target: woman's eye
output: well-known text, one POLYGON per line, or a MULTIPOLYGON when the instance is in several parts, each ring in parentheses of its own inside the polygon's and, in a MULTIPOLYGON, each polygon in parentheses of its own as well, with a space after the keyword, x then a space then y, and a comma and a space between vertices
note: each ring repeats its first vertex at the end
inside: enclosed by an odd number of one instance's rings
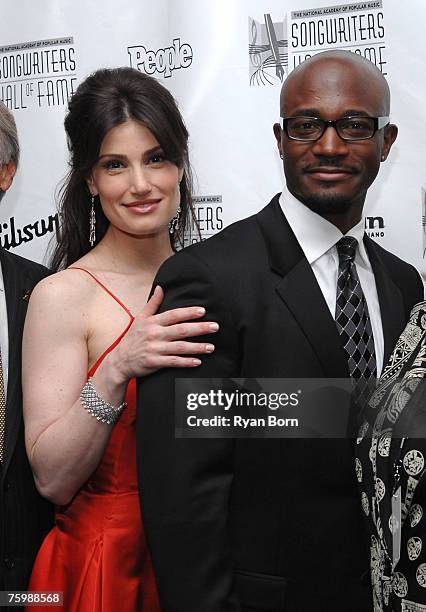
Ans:
POLYGON ((158 152, 153 154, 149 157, 149 163, 155 164, 158 163, 165 161, 165 156, 162 152, 158 152))
POLYGON ((123 161, 115 159, 112 159, 105 162, 104 167, 107 169, 118 169, 124 167, 123 161))

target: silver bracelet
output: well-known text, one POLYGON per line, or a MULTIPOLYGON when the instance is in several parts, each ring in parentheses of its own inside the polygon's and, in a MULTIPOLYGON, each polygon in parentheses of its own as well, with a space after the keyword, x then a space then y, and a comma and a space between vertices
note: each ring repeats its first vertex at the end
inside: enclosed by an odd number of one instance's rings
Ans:
POLYGON ((116 423, 127 404, 125 401, 117 407, 115 407, 101 397, 96 390, 90 377, 81 390, 80 399, 81 404, 87 412, 98 420, 109 425, 113 425, 116 423))

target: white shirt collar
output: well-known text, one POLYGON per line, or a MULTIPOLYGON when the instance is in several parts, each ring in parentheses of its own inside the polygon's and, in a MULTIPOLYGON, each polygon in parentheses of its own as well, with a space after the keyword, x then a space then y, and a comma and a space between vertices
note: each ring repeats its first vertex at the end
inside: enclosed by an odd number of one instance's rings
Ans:
MULTIPOLYGON (((343 236, 342 232, 333 224, 310 209, 289 192, 288 188, 284 185, 279 201, 282 209, 310 265, 311 265, 334 246, 343 236)), ((364 218, 346 234, 357 239, 358 245, 358 251, 361 258, 365 263, 369 262, 363 241, 364 233, 364 218)))

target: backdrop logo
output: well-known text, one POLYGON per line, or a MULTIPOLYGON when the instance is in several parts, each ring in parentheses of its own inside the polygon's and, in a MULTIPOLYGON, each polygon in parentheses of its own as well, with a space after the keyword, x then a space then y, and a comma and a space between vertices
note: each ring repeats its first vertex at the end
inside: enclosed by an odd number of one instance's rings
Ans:
POLYGON ((21 244, 29 242, 35 238, 39 238, 49 233, 57 232, 59 224, 58 213, 48 216, 47 219, 39 219, 34 222, 21 227, 16 226, 15 219, 14 217, 9 218, 8 222, 0 223, 0 246, 6 249, 19 247, 21 244))
POLYGON ((174 70, 183 68, 187 68, 192 64, 193 56, 193 51, 191 46, 187 43, 181 44, 180 38, 174 38, 172 46, 158 49, 156 51, 152 50, 148 50, 143 46, 131 46, 127 47, 129 56, 130 66, 149 75, 160 74, 164 74, 165 79, 171 77, 174 70))
POLYGON ((365 230, 368 236, 372 238, 381 238, 385 237, 385 222, 383 217, 379 216, 366 216, 365 219, 365 230))
POLYGON ((49 39, 14 44, 0 47, 0 99, 11 110, 26 109, 30 107, 53 107, 66 105, 70 96, 74 93, 76 86, 76 67, 75 52, 73 37, 49 39))
POLYGON ((286 25, 285 21, 279 22, 273 22, 270 14, 265 14, 263 23, 249 17, 249 73, 250 85, 265 85, 283 81, 288 71, 288 62, 287 41, 285 37, 286 25))
MULTIPOLYGON (((222 195, 207 195, 205 196, 194 196, 193 201, 195 217, 197 223, 200 230, 202 240, 208 238, 224 228, 223 218, 222 195)), ((190 220, 189 228, 184 240, 185 246, 199 241, 200 237, 197 230, 196 225, 194 220, 190 220)))
POLYGON ((302 62, 319 52, 331 49, 343 49, 352 51, 371 61, 386 75, 386 52, 383 4, 382 0, 320 7, 313 9, 303 9, 292 11, 288 22, 289 71, 293 69, 302 62))

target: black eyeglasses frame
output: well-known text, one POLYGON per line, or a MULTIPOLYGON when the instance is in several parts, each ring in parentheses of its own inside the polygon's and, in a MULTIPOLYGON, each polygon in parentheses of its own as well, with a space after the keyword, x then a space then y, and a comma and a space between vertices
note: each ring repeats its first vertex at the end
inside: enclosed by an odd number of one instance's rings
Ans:
POLYGON ((333 127, 341 139, 345 141, 354 142, 372 139, 376 132, 389 124, 390 120, 389 116, 372 117, 368 116, 355 115, 343 117, 333 120, 325 120, 319 117, 303 116, 299 116, 281 117, 281 127, 289 139, 302 142, 314 142, 320 139, 323 135, 328 127, 333 127), (314 138, 299 138, 289 135, 287 124, 290 119, 306 119, 318 121, 322 123, 322 130, 320 134, 314 138), (347 138, 340 133, 339 124, 343 121, 349 120, 352 119, 370 119, 374 120, 373 132, 370 136, 358 138, 347 138))

